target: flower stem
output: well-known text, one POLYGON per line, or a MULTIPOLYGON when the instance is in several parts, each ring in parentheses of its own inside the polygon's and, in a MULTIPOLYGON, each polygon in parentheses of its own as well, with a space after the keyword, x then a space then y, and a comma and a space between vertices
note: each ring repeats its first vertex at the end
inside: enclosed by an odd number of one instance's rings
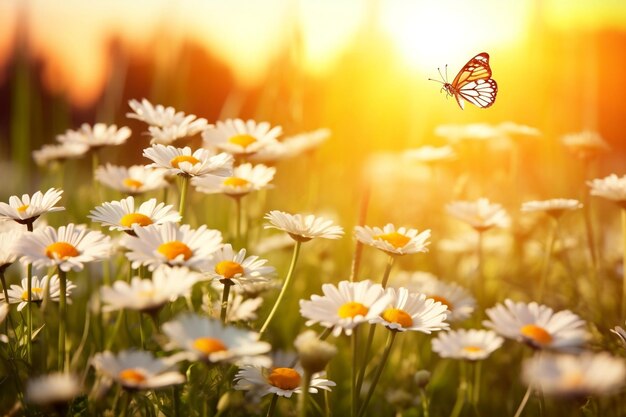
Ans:
MULTIPOLYGON (((0 266, 0 281, 2 285, 4 296, 5 301, 9 306, 9 301, 8 290, 4 273, 4 268, 0 266)), ((5 333, 8 337, 9 332, 8 332, 9 324, 11 328, 15 333, 15 328, 12 319, 10 309, 7 315, 7 320, 5 324, 5 333)))
POLYGON ((306 417, 307 413, 307 408, 309 396, 309 390, 311 379, 311 373, 305 370, 303 376, 302 385, 301 389, 302 391, 298 399, 298 417, 306 417))
POLYGON ((66 299, 66 286, 67 288, 66 272, 59 268, 58 269, 58 273, 60 285, 59 302, 59 316, 58 339, 58 367, 60 372, 64 372, 65 346, 66 320, 66 310, 67 306, 66 299))
POLYGON ((395 256, 391 255, 389 255, 387 261, 381 284, 383 288, 386 288, 390 274, 390 272, 395 260, 395 256))
POLYGON ((187 192, 188 190, 189 176, 185 175, 182 175, 182 179, 180 185, 180 191, 179 212, 182 218, 184 216, 186 205, 187 192))
POLYGON ((429 417, 429 399, 425 389, 424 388, 420 388, 420 394, 422 409, 423 417, 429 417))
MULTIPOLYGON (((357 412, 358 402, 359 398, 360 390, 357 384, 358 364, 358 328, 354 328, 351 339, 352 355, 352 372, 351 389, 352 393, 351 410, 351 416, 355 417, 357 412)), ((366 366, 363 364, 363 368, 366 366)))
POLYGON ((278 399, 278 395, 276 394, 274 394, 270 402, 270 405, 269 405, 266 417, 272 417, 274 413, 276 406, 277 401, 278 399))
POLYGON ((229 279, 225 279, 220 281, 224 284, 221 305, 220 319, 225 325, 227 320, 227 311, 230 289, 233 284, 229 279))
POLYGON ((480 306, 480 304, 485 302, 484 298, 486 291, 486 283, 484 277, 484 253, 483 249, 484 231, 478 229, 477 252, 477 271, 473 287, 477 298, 480 306))
POLYGON ((514 417, 520 417, 530 397, 532 389, 532 385, 530 383, 525 394, 520 404, 519 405, 514 417))
POLYGON ((547 279, 550 269, 550 265, 555 244, 556 240, 559 223, 558 219, 554 218, 555 223, 548 237, 547 246, 546 244, 547 249, 545 255, 539 284, 539 288, 537 297, 537 301, 540 302, 542 301, 546 283, 547 279))
POLYGON ((455 403, 452 411, 449 417, 458 417, 462 410, 465 403, 467 390, 467 374, 465 364, 461 361, 460 368, 460 377, 459 386, 457 390, 456 402, 455 403))
MULTIPOLYGON (((27 266, 27 299, 28 303, 27 318, 27 360, 30 365, 32 362, 32 330, 33 328, 32 311, 32 264, 29 263, 27 266)), ((34 229, 32 221, 27 224, 27 230, 32 233, 34 229)))
POLYGON ((473 364, 474 377, 473 386, 473 394, 470 400, 473 405, 476 406, 478 405, 480 397, 481 375, 482 363, 483 362, 479 361, 473 364))
POLYGON ((259 333, 260 338, 266 330, 277 311, 278 307, 283 299, 292 278, 295 267, 298 257, 301 245, 301 241, 296 241, 293 252, 291 263, 284 283, 277 299, 273 307, 263 325, 259 333))
POLYGON ((236 228, 235 241, 240 247, 244 246, 242 238, 241 230, 242 220, 242 206, 241 197, 237 196, 239 197, 235 197, 236 211, 236 228))
MULTIPOLYGON (((351 272, 349 280, 351 282, 358 280, 358 276, 362 255, 363 245, 364 244, 357 239, 356 241, 356 245, 351 268, 351 272)), ((364 190, 359 213, 358 225, 363 226, 365 225, 369 204, 370 192, 370 188, 368 184, 364 190)))
POLYGON ((359 412, 358 417, 360 417, 364 415, 371 398, 375 390, 377 384, 383 371, 389 356, 397 331, 390 331, 387 340, 385 348, 380 362, 375 372, 374 377, 371 384, 364 402, 361 406, 359 412))

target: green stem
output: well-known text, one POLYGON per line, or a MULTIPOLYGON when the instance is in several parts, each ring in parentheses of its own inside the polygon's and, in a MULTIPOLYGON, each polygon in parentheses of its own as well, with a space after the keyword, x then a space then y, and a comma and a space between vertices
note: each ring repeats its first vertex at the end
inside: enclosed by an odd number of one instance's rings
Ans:
POLYGON ((540 302, 542 301, 547 279, 550 269, 550 265, 552 258, 552 254, 554 250, 559 222, 558 223, 558 219, 554 218, 555 223, 548 237, 547 245, 547 249, 546 251, 539 283, 539 290, 536 301, 540 302))
MULTIPOLYGON (((4 295, 4 299, 7 305, 10 305, 9 302, 8 290, 4 273, 4 267, 0 267, 0 281, 2 285, 4 295)), ((5 323, 5 333, 8 337, 9 331, 8 333, 9 325, 15 334, 15 328, 12 319, 10 309, 7 314, 7 319, 5 323)))
POLYGON ((293 251, 293 255, 287 276, 277 299, 270 313, 262 327, 259 333, 259 338, 263 335, 277 311, 278 307, 283 299, 292 278, 302 242, 296 241, 293 251))
POLYGON ((478 361, 473 364, 474 371, 473 394, 470 400, 474 406, 478 405, 480 397, 481 378, 482 362, 478 361))
POLYGON ((420 388, 420 394, 422 409, 423 417, 429 417, 429 400, 425 389, 424 388, 420 388))
POLYGON ((276 406, 277 401, 278 399, 278 395, 276 394, 274 394, 270 402, 270 405, 269 405, 266 417, 272 417, 274 413, 276 406))
POLYGON ((123 394, 126 398, 122 405, 122 410, 120 410, 119 416, 122 417, 127 417, 128 415, 128 411, 130 404, 132 400, 132 395, 128 392, 125 391, 123 394))
POLYGON ((478 301, 479 305, 485 302, 484 298, 486 291, 485 292, 486 283, 484 277, 484 253, 483 248, 484 232, 480 230, 478 231, 477 250, 477 271, 473 287, 478 301))
POLYGON ((460 377, 459 386, 457 390, 457 394, 455 403, 452 411, 449 417, 458 417, 462 410, 465 403, 467 390, 467 378, 466 369, 463 362, 461 362, 460 367, 460 377))
POLYGON ((381 284, 383 288, 386 288, 390 274, 390 272, 395 260, 395 256, 391 255, 389 255, 387 261, 381 284))
MULTIPOLYGON (((351 272, 349 280, 351 282, 357 281, 359 272, 362 255, 363 245, 359 240, 356 240, 356 245, 351 268, 351 272)), ((370 191, 370 187, 366 185, 361 202, 359 214, 358 225, 363 226, 365 225, 369 203, 370 191)))
POLYGON ((227 311, 230 289, 233 284, 230 279, 225 279, 220 281, 224 285, 221 304, 220 320, 226 325, 227 319, 227 311))
POLYGON ((59 304, 59 317, 58 340, 58 368, 60 372, 64 372, 65 346, 66 320, 66 311, 67 307, 66 298, 66 291, 67 285, 66 272, 59 267, 58 269, 58 273, 60 285, 59 304))
POLYGON ((520 404, 519 405, 514 417, 520 417, 530 397, 532 389, 532 385, 530 384, 529 384, 526 392, 520 404))
POLYGON ((386 345, 380 362, 375 372, 374 377, 371 384, 364 402, 361 406, 358 416, 360 417, 364 415, 373 394, 384 369, 393 345, 395 338, 397 332, 392 330, 389 333, 386 345))
MULTIPOLYGON (((28 303, 27 320, 27 360, 30 365, 32 362, 32 336, 33 324, 32 311, 33 307, 32 298, 32 264, 29 263, 27 266, 27 299, 28 303)), ((29 222, 27 225, 27 230, 32 233, 34 228, 33 226, 33 222, 29 222)))
POLYGON ((240 247, 244 247, 243 243, 241 231, 242 219, 242 204, 240 195, 235 197, 236 211, 236 226, 235 243, 240 247))
POLYGON ((144 330, 142 313, 141 312, 137 312, 137 314, 139 318, 139 322, 140 340, 141 348, 144 349, 145 349, 145 335, 144 330))
MULTIPOLYGON (((357 387, 358 361, 358 328, 354 328, 351 339, 352 355, 352 371, 351 388, 352 392, 351 411, 351 416, 356 417, 360 391, 357 387)), ((366 366, 363 364, 363 368, 366 366)))
POLYGON ((190 178, 186 175, 182 175, 182 178, 180 186, 180 191, 179 212, 182 218, 183 217, 184 217, 188 187, 189 179, 190 178))
POLYGON ((309 391, 311 379, 311 373, 305 370, 304 372, 301 389, 302 391, 298 399, 298 417, 306 417, 307 413, 307 408, 309 396, 309 391))
POLYGON ((107 339, 105 350, 110 350, 111 346, 112 348, 113 343, 116 339, 117 334, 121 325, 121 324, 123 317, 122 317, 124 312, 123 310, 119 310, 117 318, 113 328, 113 332, 112 333, 107 339))

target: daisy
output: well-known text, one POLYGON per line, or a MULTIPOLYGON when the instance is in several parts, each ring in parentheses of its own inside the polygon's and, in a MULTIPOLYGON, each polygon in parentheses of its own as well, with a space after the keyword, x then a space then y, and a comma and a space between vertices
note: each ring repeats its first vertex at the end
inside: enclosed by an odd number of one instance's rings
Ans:
POLYGON ((561 139, 563 145, 575 156, 582 159, 586 159, 594 157, 600 154, 600 153, 608 151, 610 147, 598 132, 588 131, 564 135, 561 139))
POLYGON ((281 160, 294 157, 311 151, 318 147, 327 140, 331 133, 329 129, 318 129, 314 131, 302 133, 287 137, 281 141, 270 144, 248 158, 251 161, 258 162, 275 163, 281 160))
POLYGON ((403 272, 398 273, 394 281, 398 284, 392 285, 397 288, 404 287, 413 292, 425 294, 429 298, 439 302, 447 307, 447 321, 452 322, 458 322, 466 319, 474 312, 477 303, 468 290, 454 283, 449 283, 439 280, 432 274, 420 271, 411 273, 403 272))
POLYGON ((317 323, 324 327, 333 329, 333 336, 339 336, 343 331, 347 335, 351 335, 354 328, 362 323, 372 321, 385 311, 390 302, 390 297, 385 292, 381 285, 375 284, 368 280, 357 282, 340 281, 338 286, 331 284, 322 285, 323 296, 312 295, 310 300, 300 300, 300 314, 307 319, 306 325, 310 326, 317 323))
POLYGON ((467 223, 480 232, 485 231, 493 227, 500 227, 504 228, 509 226, 510 222, 509 216, 500 204, 492 203, 487 198, 481 198, 475 201, 456 201, 446 205, 446 211, 453 216, 467 223))
POLYGON ((185 314, 162 325, 163 331, 170 341, 166 348, 170 350, 175 349, 180 349, 184 351, 181 357, 190 360, 200 360, 212 363, 223 362, 242 364, 251 364, 268 365, 268 358, 260 355, 267 353, 272 348, 269 343, 259 341, 258 333, 224 325, 219 321, 193 314, 185 314))
POLYGON ((38 191, 31 196, 27 194, 23 194, 21 198, 17 196, 10 196, 8 204, 0 201, 0 220, 13 220, 21 224, 32 224, 37 218, 43 214, 50 212, 63 211, 64 207, 55 207, 56 203, 60 200, 63 190, 51 188, 44 193, 38 191))
POLYGON ((615 173, 601 179, 596 179, 586 182, 591 189, 591 195, 598 196, 613 201, 622 207, 626 207, 626 175, 619 177, 615 173))
POLYGON ((385 310, 378 316, 370 320, 371 323, 380 323, 389 329, 402 332, 407 330, 420 332, 429 334, 435 331, 441 330, 449 327, 449 323, 445 323, 446 317, 447 307, 441 303, 430 298, 428 298, 423 294, 410 293, 408 289, 404 288, 389 288, 385 291, 389 298, 388 304, 385 310))
POLYGON ((191 183, 195 186, 198 191, 209 194, 222 193, 232 197, 241 197, 248 194, 253 191, 256 191, 270 187, 269 183, 271 182, 277 169, 265 166, 260 164, 255 166, 249 163, 245 163, 234 168, 232 176, 226 177, 209 176, 193 178, 191 183))
POLYGON ((300 214, 294 215, 276 210, 272 210, 263 217, 271 223, 264 226, 265 229, 273 228, 287 232, 294 240, 301 242, 305 242, 317 237, 329 239, 339 239, 344 233, 342 227, 333 224, 332 220, 328 220, 321 217, 317 217, 313 215, 308 215, 304 216, 300 214))
POLYGON ((192 114, 186 116, 184 112, 178 112, 172 107, 165 107, 161 105, 152 105, 148 100, 144 99, 140 102, 134 99, 129 101, 129 105, 132 109, 134 113, 127 113, 126 117, 137 119, 149 124, 149 131, 152 138, 150 143, 168 144, 177 139, 194 135, 203 131, 208 127, 207 119, 199 118, 192 114))
POLYGON ((80 157, 87 153, 90 147, 86 144, 78 142, 65 142, 67 143, 55 144, 49 144, 43 145, 41 149, 33 151, 32 154, 33 159, 38 166, 44 166, 54 161, 63 161, 67 159, 71 159, 80 157))
POLYGON ((299 361, 303 368, 311 373, 321 372, 332 358, 337 354, 337 348, 333 345, 323 340, 320 340, 319 336, 312 330, 306 330, 297 336, 294 342, 294 345, 298 353, 299 361))
POLYGON ((223 247, 214 252, 206 270, 206 275, 208 278, 222 281, 227 280, 240 285, 244 283, 260 281, 266 281, 276 273, 275 267, 265 265, 268 261, 257 256, 252 256, 246 257, 246 249, 242 249, 238 252, 234 253, 232 246, 226 243, 223 247))
MULTIPOLYGON (((231 293, 230 293, 228 301, 228 310, 226 316, 226 322, 235 322, 239 321, 248 322, 254 321, 258 318, 257 311, 263 303, 263 298, 259 297, 251 298, 246 298, 241 294, 231 293)), ((222 305, 221 301, 212 302, 208 293, 203 298, 202 310, 214 317, 219 318, 222 305)))
MULTIPOLYGON (((57 274, 50 276, 44 276, 41 280, 36 276, 32 276, 31 281, 31 298, 32 302, 39 304, 43 301, 46 296, 46 291, 48 291, 50 301, 59 302, 60 294, 60 283, 57 274)), ((20 285, 12 284, 8 290, 8 302, 11 304, 19 303, 17 309, 20 312, 28 303, 28 278, 23 278, 20 285)), ((66 295, 69 304, 71 302, 70 297, 72 290, 77 287, 71 281, 67 280, 66 295)), ((1 294, 0 299, 4 299, 4 294, 1 294)))
POLYGON ((522 369, 522 377, 526 384, 539 388, 546 395, 577 397, 586 397, 592 395, 598 396, 609 395, 617 392, 623 387, 626 376, 626 365, 622 359, 614 357, 604 352, 599 353, 585 352, 579 355, 537 355, 524 361, 522 369))
POLYGON ((216 147, 221 150, 234 155, 249 155, 259 151, 269 145, 276 143, 278 137, 282 132, 282 128, 278 126, 272 128, 269 123, 265 122, 258 123, 253 120, 244 121, 240 119, 228 119, 223 122, 219 120, 216 125, 208 128, 202 134, 204 147, 216 147))
POLYGON ((79 271, 83 269, 84 263, 103 260, 109 258, 111 247, 110 238, 97 231, 92 231, 74 224, 69 224, 56 229, 50 226, 25 235, 16 243, 15 250, 23 255, 20 262, 27 263, 32 263, 35 268, 57 267, 66 272, 70 270, 79 271))
MULTIPOLYGON (((303 370, 298 367, 283 367, 265 368, 248 365, 241 367, 235 376, 234 381, 236 390, 253 391, 261 397, 270 394, 275 394, 283 397, 290 398, 293 393, 302 394, 303 370)), ((313 374, 310 382, 309 393, 317 393, 320 389, 328 391, 337 384, 327 379, 323 378, 321 373, 313 374)))
POLYGON ((502 132, 499 129, 491 125, 483 123, 473 123, 475 124, 457 125, 441 125, 435 128, 435 134, 438 136, 444 137, 453 143, 461 140, 487 140, 501 137, 502 132))
POLYGON ((162 203, 157 204, 157 200, 153 198, 143 203, 135 210, 134 197, 130 196, 119 201, 106 202, 92 210, 87 217, 93 221, 109 227, 109 230, 118 230, 133 234, 134 224, 143 227, 153 224, 161 224, 169 222, 179 222, 181 218, 180 214, 169 205, 162 203))
POLYGON ((105 166, 99 166, 95 172, 95 178, 101 183, 110 188, 123 193, 131 195, 141 194, 146 192, 164 188, 168 186, 164 176, 165 171, 161 169, 148 168, 142 165, 135 165, 128 167, 117 166, 109 164, 105 166))
POLYGON ((374 247, 391 255, 402 255, 428 251, 427 246, 431 243, 427 241, 430 237, 430 230, 419 232, 415 229, 410 229, 403 227, 396 229, 394 225, 390 223, 381 228, 365 226, 355 226, 355 233, 356 239, 367 245, 374 247))
POLYGON ((552 309, 544 305, 540 305, 534 302, 528 304, 521 302, 516 303, 509 299, 505 299, 504 305, 500 304, 485 311, 490 320, 482 322, 484 326, 494 330, 504 337, 526 343, 535 349, 561 351, 578 351, 586 341, 588 335, 585 329, 585 322, 569 310, 565 310, 554 313, 552 309))
POLYGON ((82 393, 82 388, 79 380, 77 376, 72 374, 57 372, 52 373, 28 379, 26 389, 26 398, 27 402, 43 406, 67 403, 82 393))
POLYGON ((161 266, 154 271, 151 279, 143 279, 134 276, 129 284, 122 280, 115 281, 111 287, 100 287, 101 300, 105 305, 102 311, 111 311, 125 309, 135 310, 149 313, 158 312, 166 303, 174 301, 180 297, 186 297, 190 295, 193 286, 198 282, 200 275, 184 267, 180 268, 172 268, 161 266))
POLYGON ((185 376, 179 372, 170 370, 172 367, 171 362, 164 358, 155 358, 152 353, 143 351, 126 350, 115 354, 109 351, 102 352, 95 355, 91 362, 97 372, 113 380, 118 383, 124 388, 128 390, 137 390, 154 389, 184 383, 185 381, 185 376))
POLYGON ((102 147, 108 145, 120 145, 125 143, 130 136, 132 132, 128 127, 123 127, 118 129, 116 125, 112 125, 108 126, 103 123, 96 123, 93 127, 86 123, 81 125, 80 129, 76 130, 69 130, 64 134, 57 136, 57 141, 61 143, 81 143, 87 145, 92 148, 102 147))
POLYGON ((440 357, 445 358, 460 359, 473 361, 486 359, 490 354, 496 350, 503 344, 504 339, 491 330, 464 329, 460 329, 437 333, 437 337, 431 341, 433 351, 439 354, 440 357))
POLYGON ((24 232, 17 230, 9 230, 4 232, 0 232, 0 271, 4 271, 7 267, 16 261, 19 256, 19 254, 14 248, 16 240, 17 241, 20 239, 24 232))
POLYGON ((433 163, 447 161, 457 158, 454 149, 450 146, 443 146, 439 147, 429 146, 423 146, 415 149, 410 149, 403 152, 403 157, 407 159, 407 160, 425 163, 433 163))
POLYGON ((232 171, 233 158, 230 154, 222 153, 215 155, 210 150, 199 148, 193 154, 190 147, 180 148, 156 144, 151 147, 144 149, 143 156, 155 162, 147 167, 161 168, 165 169, 170 175, 180 175, 188 177, 210 175, 214 175, 222 177, 231 175, 232 171))
POLYGON ((528 212, 536 212, 541 211, 555 218, 561 217, 566 211, 571 211, 579 209, 583 207, 583 204, 574 199, 562 199, 552 199, 541 201, 531 201, 523 203, 521 207, 521 211, 528 212))
POLYGON ((222 236, 220 231, 209 229, 204 224, 197 229, 193 229, 188 225, 180 226, 174 223, 169 222, 159 225, 154 224, 143 227, 135 225, 133 229, 136 236, 126 236, 122 244, 130 251, 125 254, 132 263, 132 267, 137 268, 142 265, 147 265, 148 269, 152 271, 158 266, 164 264, 171 266, 186 266, 193 269, 203 269, 213 253, 222 246, 222 236))
POLYGON ((541 135, 539 129, 525 125, 518 124, 508 121, 510 122, 504 122, 499 125, 498 129, 508 136, 514 139, 526 137, 536 137, 541 135))

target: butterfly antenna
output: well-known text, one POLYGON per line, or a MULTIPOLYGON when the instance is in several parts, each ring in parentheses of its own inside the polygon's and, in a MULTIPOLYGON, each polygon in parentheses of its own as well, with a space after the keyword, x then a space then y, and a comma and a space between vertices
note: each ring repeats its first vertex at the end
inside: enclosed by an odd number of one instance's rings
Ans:
POLYGON ((447 82, 448 78, 448 74, 447 67, 448 69, 448 64, 446 64, 445 67, 445 81, 447 84, 448 80, 447 82))

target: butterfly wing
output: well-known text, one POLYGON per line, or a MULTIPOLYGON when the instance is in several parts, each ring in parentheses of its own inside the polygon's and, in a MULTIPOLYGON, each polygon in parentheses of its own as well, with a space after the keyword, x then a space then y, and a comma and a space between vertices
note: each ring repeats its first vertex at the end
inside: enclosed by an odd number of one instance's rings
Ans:
POLYGON ((486 108, 491 106, 495 101, 498 89, 496 81, 491 79, 492 72, 489 63, 489 55, 486 53, 480 53, 471 59, 459 72, 451 84, 451 88, 460 107, 464 109, 464 103, 461 98, 481 108, 486 108))

